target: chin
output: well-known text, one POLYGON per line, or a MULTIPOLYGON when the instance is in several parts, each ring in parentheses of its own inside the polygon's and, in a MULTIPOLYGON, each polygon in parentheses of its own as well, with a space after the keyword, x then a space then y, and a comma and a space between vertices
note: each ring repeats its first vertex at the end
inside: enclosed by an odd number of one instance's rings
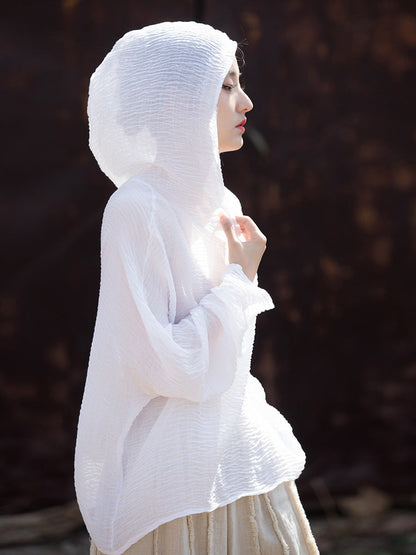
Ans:
POLYGON ((236 151, 240 149, 241 149, 244 143, 242 138, 237 142, 231 143, 227 145, 220 148, 219 151, 221 155, 221 153, 230 152, 236 151))

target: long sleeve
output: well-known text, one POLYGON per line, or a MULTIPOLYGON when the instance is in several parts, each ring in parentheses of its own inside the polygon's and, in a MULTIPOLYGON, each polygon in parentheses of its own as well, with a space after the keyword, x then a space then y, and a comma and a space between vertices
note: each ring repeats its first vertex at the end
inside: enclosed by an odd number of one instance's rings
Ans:
POLYGON ((154 224, 154 208, 152 199, 139 205, 118 195, 112 197, 106 209, 103 223, 101 306, 109 327, 108 347, 117 351, 124 371, 132 373, 139 388, 150 396, 176 397, 198 402, 224 392, 232 385, 237 369, 237 360, 244 350, 244 337, 248 327, 258 313, 274 307, 267 292, 253 284, 245 275, 240 266, 233 264, 226 267, 220 284, 209 291, 183 318, 176 322, 168 316, 175 301, 175 287, 180 276, 173 275, 166 246, 154 224))
POLYGON ((281 480, 296 479, 304 465, 304 454, 283 416, 266 403, 264 391, 256 378, 249 373, 256 314, 273 307, 270 295, 246 277, 239 265, 225 263, 225 250, 217 253, 218 239, 212 241, 208 259, 202 246, 208 238, 201 233, 193 243, 192 226, 181 227, 151 188, 132 183, 124 185, 111 198, 105 210, 102 229, 102 270, 98 311, 77 435, 75 484, 79 503, 88 529, 101 551, 119 555, 140 537, 162 523, 187 514, 210 511, 241 496, 269 491, 281 480), (207 277, 203 263, 206 259, 216 271, 207 277))

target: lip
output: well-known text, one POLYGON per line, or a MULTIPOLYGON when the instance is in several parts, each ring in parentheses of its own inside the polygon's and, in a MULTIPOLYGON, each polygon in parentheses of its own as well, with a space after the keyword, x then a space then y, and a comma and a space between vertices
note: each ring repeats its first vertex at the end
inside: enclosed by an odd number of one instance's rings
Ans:
POLYGON ((243 133, 245 132, 245 128, 244 125, 246 124, 247 120, 247 118, 245 118, 245 119, 241 121, 237 126, 236 124, 236 128, 243 132, 243 133))

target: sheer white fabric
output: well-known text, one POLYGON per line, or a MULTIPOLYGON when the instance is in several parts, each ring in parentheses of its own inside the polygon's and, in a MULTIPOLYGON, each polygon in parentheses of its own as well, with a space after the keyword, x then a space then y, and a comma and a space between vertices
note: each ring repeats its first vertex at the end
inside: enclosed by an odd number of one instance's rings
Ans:
POLYGON ((249 373, 256 315, 274 306, 268 293, 249 280, 238 265, 228 264, 226 240, 217 220, 219 207, 231 215, 242 212, 237 198, 224 187, 219 160, 216 127, 216 104, 222 82, 232 62, 237 45, 221 32, 194 22, 177 22, 156 25, 124 35, 92 76, 89 101, 90 145, 103 171, 120 187, 109 200, 103 217, 101 255, 102 270, 98 311, 78 429, 75 463, 75 484, 79 505, 91 537, 103 553, 118 555, 158 525, 187 514, 210 511, 242 497, 272 490, 277 484, 297 478, 304 467, 304 454, 282 414, 266 403, 262 385, 249 373))

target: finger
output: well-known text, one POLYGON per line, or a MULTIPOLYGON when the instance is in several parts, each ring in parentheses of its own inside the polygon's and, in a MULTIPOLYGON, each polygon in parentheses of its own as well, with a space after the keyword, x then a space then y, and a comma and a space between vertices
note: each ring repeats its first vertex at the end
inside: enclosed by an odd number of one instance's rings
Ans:
POLYGON ((263 235, 258 227, 250 217, 246 216, 236 216, 236 220, 240 227, 243 233, 246 238, 252 238, 263 235))
POLYGON ((223 213, 220 217, 220 222, 225 233, 228 241, 237 242, 238 240, 235 233, 235 229, 232 222, 230 218, 229 218, 224 214, 223 213))
POLYGON ((247 228, 248 229, 254 229, 252 230, 258 229, 258 228, 254 221, 248 216, 241 215, 243 216, 235 216, 235 218, 237 222, 241 227, 243 226, 247 228))

